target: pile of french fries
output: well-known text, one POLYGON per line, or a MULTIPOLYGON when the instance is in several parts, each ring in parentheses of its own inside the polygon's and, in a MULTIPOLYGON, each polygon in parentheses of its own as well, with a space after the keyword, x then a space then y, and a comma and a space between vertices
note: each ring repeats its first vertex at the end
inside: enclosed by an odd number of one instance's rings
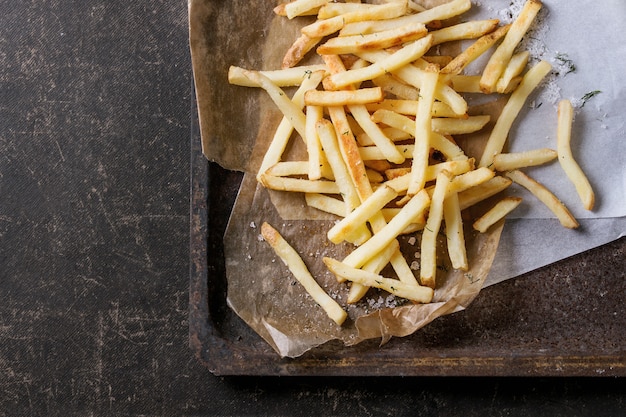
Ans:
MULTIPOLYGON (((534 149, 519 153, 503 153, 512 126, 529 96, 549 73, 552 66, 544 60, 529 66, 529 51, 516 51, 543 4, 538 0, 528 0, 511 24, 501 25, 497 19, 456 23, 471 7, 471 0, 455 0, 427 9, 411 0, 402 0, 371 4, 358 1, 296 0, 276 6, 275 13, 288 19, 316 15, 315 22, 303 25, 300 35, 285 53, 281 70, 260 71, 231 66, 228 76, 231 84, 264 89, 283 115, 258 171, 257 180, 268 189, 305 194, 307 205, 340 217, 327 234, 332 243, 351 242, 355 249, 342 260, 324 257, 324 263, 340 282, 350 281, 347 303, 357 303, 372 286, 417 303, 431 303, 436 286, 437 234, 445 233, 449 258, 454 269, 467 270, 469 264, 465 246, 463 210, 498 194, 515 182, 526 188, 552 211, 564 227, 577 228, 577 221, 553 193, 523 172, 524 168, 558 160, 577 188, 585 207, 591 211, 594 198, 592 188, 573 158, 570 143, 573 110, 567 99, 559 103, 557 149, 534 149), (488 115, 469 116, 465 93, 508 95, 507 101, 493 127, 479 162, 468 156, 455 141, 453 136, 481 131, 491 121, 488 115), (398 237, 411 233, 421 233, 419 276, 415 276, 399 246, 398 237), (300 161, 282 160, 291 140, 303 140, 309 157, 300 161), (438 45, 462 40, 470 44, 454 57, 434 53, 438 45), (464 75, 465 68, 484 54, 491 54, 480 75, 464 75), (382 277, 381 272, 389 263, 396 275, 392 277, 382 277), (320 63, 299 65, 305 58, 316 54, 320 63), (285 93, 286 87, 298 87, 291 98, 285 93)), ((272 226, 264 222, 261 235, 333 321, 341 325, 348 315, 318 284, 299 255, 272 226)), ((522 203, 519 197, 504 197, 471 224, 476 231, 483 233, 522 203)))

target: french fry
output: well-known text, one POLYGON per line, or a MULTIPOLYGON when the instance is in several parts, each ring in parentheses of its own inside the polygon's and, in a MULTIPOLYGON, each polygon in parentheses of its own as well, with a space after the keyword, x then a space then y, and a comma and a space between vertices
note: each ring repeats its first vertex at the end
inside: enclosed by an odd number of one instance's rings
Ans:
POLYGON ((338 54, 347 54, 356 53, 360 51, 383 49, 401 45, 407 42, 416 40, 425 36, 428 32, 426 28, 423 24, 413 24, 374 34, 362 35, 356 35, 331 38, 317 48, 317 53, 321 55, 338 54))
POLYGON ((400 68, 413 61, 425 54, 430 47, 432 42, 432 36, 429 35, 408 44, 404 47, 367 67, 336 73, 330 76, 328 81, 332 89, 338 89, 356 83, 372 79, 400 68))
POLYGON ((488 93, 494 92, 497 83, 513 54, 515 49, 530 27, 542 5, 541 0, 527 0, 519 14, 511 25, 511 27, 500 44, 496 49, 490 58, 483 72, 480 84, 483 92, 488 93))
POLYGON ((594 192, 585 174, 572 155, 571 146, 571 130, 573 119, 573 109, 570 100, 560 100, 558 107, 557 138, 557 147, 558 159, 563 170, 574 185, 583 205, 586 210, 592 210, 594 206, 595 198, 594 192))
POLYGON ((319 106, 332 107, 349 105, 354 104, 363 104, 382 101, 384 97, 381 87, 373 87, 354 90, 326 91, 318 90, 310 90, 305 94, 304 98, 306 106, 319 106))
POLYGON ((452 135, 467 134, 479 131, 490 121, 490 115, 478 115, 476 116, 470 116, 466 118, 433 118, 431 122, 431 127, 433 131, 444 135, 452 135))
POLYGON ((501 192, 510 186, 512 182, 511 179, 501 176, 494 176, 494 177, 484 182, 458 193, 459 197, 459 204, 462 211, 480 202, 501 192))
POLYGON ((321 39, 324 37, 332 34, 339 31, 344 26, 345 22, 343 16, 337 16, 332 18, 322 20, 318 20, 302 28, 301 31, 302 35, 306 36, 312 39, 321 39))
POLYGON ((506 173, 505 175, 513 181, 527 189, 529 191, 550 209, 556 216, 559 221, 564 227, 573 229, 578 227, 579 223, 577 221, 567 208, 553 193, 544 186, 519 170, 514 170, 506 173))
MULTIPOLYGON (((378 103, 370 103, 366 104, 366 108, 372 113, 378 110, 387 110, 402 114, 415 116, 417 109, 417 100, 386 99, 378 103)), ((433 103, 432 114, 433 117, 462 118, 466 118, 468 115, 459 115, 452 111, 450 107, 444 103, 437 101, 433 103)))
MULTIPOLYGON (((318 71, 323 71, 322 76, 326 71, 326 66, 320 64, 300 66, 290 68, 277 70, 259 71, 259 73, 265 76, 272 82, 279 87, 300 86, 304 79, 312 77, 312 74, 318 71)), ((230 84, 249 87, 259 87, 259 85, 243 75, 235 66, 230 66, 228 74, 228 80, 230 84)))
POLYGON ((368 136, 381 151, 385 159, 397 164, 401 164, 405 161, 405 157, 396 147, 393 141, 388 138, 376 123, 372 120, 366 107, 362 105, 349 105, 348 108, 357 122, 368 136))
POLYGON ((327 236, 330 241, 337 244, 345 240, 345 236, 349 235, 354 229, 364 224, 399 194, 393 188, 383 185, 374 192, 370 197, 338 223, 333 226, 327 233, 327 236))
POLYGON ((471 5, 470 0, 454 0, 447 3, 433 7, 422 12, 395 18, 389 18, 366 21, 364 18, 362 22, 357 22, 346 24, 339 35, 344 36, 373 33, 391 29, 409 24, 419 23, 426 24, 438 20, 445 20, 459 15, 470 9, 471 5))
POLYGON ((451 176, 446 170, 438 174, 435 187, 431 201, 427 221, 422 235, 421 246, 421 254, 420 277, 421 284, 434 289, 436 284, 436 268, 437 264, 436 247, 437 242, 436 239, 439 232, 443 216, 443 202, 446 195, 451 176))
POLYGON ((333 214, 340 217, 345 217, 346 213, 346 206, 344 202, 336 198, 327 195, 316 193, 305 193, 305 200, 307 205, 327 213, 333 214))
MULTIPOLYGON (((279 162, 291 136, 294 130, 293 125, 287 116, 283 116, 280 123, 275 132, 271 142, 264 156, 257 174, 257 179, 270 167, 279 162)), ((315 71, 309 76, 304 78, 301 85, 293 96, 292 101, 299 110, 304 106, 304 95, 308 90, 316 88, 320 82, 325 72, 323 71, 315 71)), ((306 116, 305 118, 305 130, 306 128, 306 116)))
POLYGON ((495 44, 498 40, 505 36, 510 28, 510 25, 505 25, 488 34, 483 36, 477 40, 456 57, 447 65, 441 69, 441 74, 460 74, 467 66, 495 44))
POLYGON ((420 90, 421 97, 418 103, 415 122, 415 148, 412 161, 411 170, 411 178, 407 193, 410 195, 416 195, 424 186, 426 169, 429 162, 429 154, 431 146, 432 122, 432 107, 435 96, 435 91, 439 75, 437 71, 426 71, 420 90))
POLYGON ((325 164, 322 147, 320 142, 316 127, 317 123, 323 118, 323 108, 319 106, 307 106, 306 111, 306 126, 305 124, 306 134, 305 140, 309 159, 307 175, 310 180, 316 180, 322 178, 322 169, 325 164))
POLYGON ((494 178, 495 174, 493 171, 485 167, 479 167, 479 168, 472 170, 466 172, 455 176, 450 179, 450 184, 448 184, 448 193, 462 193, 462 192, 477 186, 494 178))
POLYGON ((468 262, 465 244, 465 240, 461 213, 458 196, 457 192, 450 192, 445 198, 443 204, 443 216, 445 224, 445 232, 447 239, 447 247, 450 260, 453 268, 465 271, 468 271, 468 262))
POLYGON ((314 49, 317 44, 322 40, 322 36, 316 37, 312 37, 302 33, 294 42, 284 55, 281 67, 283 69, 287 69, 295 66, 305 57, 307 53, 314 49))
POLYGON ((382 88, 386 92, 392 94, 398 98, 415 101, 419 98, 419 89, 407 84, 399 80, 390 74, 384 74, 371 80, 373 84, 382 88))
POLYGON ((507 92, 512 81, 523 72, 527 64, 530 57, 530 51, 522 51, 512 56, 509 62, 505 68, 501 76, 498 80, 496 84, 496 91, 499 93, 505 93, 507 92))
POLYGON ((326 19, 319 20, 302 28, 302 33, 312 37, 323 37, 329 35, 338 31, 346 25, 352 22, 371 20, 377 20, 392 19, 400 16, 404 14, 406 10, 406 4, 402 3, 388 3, 386 4, 377 5, 361 10, 357 10, 345 13, 326 19))
POLYGON ((331 0, 294 0, 289 3, 285 4, 284 8, 286 17, 290 19, 300 16, 314 9, 318 9, 325 4, 331 0))
POLYGON ((428 303, 432 300, 434 292, 432 288, 416 285, 407 284, 395 279, 386 278, 378 274, 361 269, 354 268, 344 263, 331 258, 325 257, 323 261, 331 272, 346 279, 368 287, 376 287, 384 290, 399 297, 405 298, 420 303, 428 303))
MULTIPOLYGON (((309 161, 283 161, 275 164, 265 171, 267 175, 280 177, 299 176, 307 176, 310 170, 309 166, 311 165, 309 161)), ((322 176, 327 179, 332 181, 334 180, 334 176, 332 172, 328 167, 324 167, 322 176)))
MULTIPOLYGON (((372 273, 379 274, 387 264, 389 264, 394 254, 399 253, 399 244, 397 240, 393 240, 390 244, 364 265, 361 269, 372 273)), ((356 303, 366 294, 370 287, 359 283, 351 285, 346 302, 352 304, 356 303)), ((414 279, 413 286, 418 282, 414 279)))
POLYGON ((533 166, 541 165, 551 161, 557 158, 557 151, 547 148, 541 148, 527 151, 512 153, 500 153, 494 156, 493 163, 493 168, 497 171, 503 172, 533 166))
POLYGON ((355 208, 360 204, 360 199, 356 190, 351 180, 350 174, 341 156, 341 152, 339 146, 334 127, 327 119, 321 119, 316 125, 317 134, 324 150, 325 155, 332 170, 338 188, 346 204, 344 216, 355 208))
POLYGON ((372 187, 368 180, 364 164, 359 152, 357 144, 343 107, 329 107, 328 109, 331 120, 334 127, 338 142, 340 151, 339 155, 342 157, 353 185, 360 200, 363 201, 371 195, 372 191, 372 187))
POLYGON ((505 197, 499 201, 489 210, 473 223, 473 228, 481 233, 485 233, 489 228, 507 215, 517 207, 522 202, 522 198, 516 197, 505 197))
MULTIPOLYGON (((474 163, 473 159, 468 159, 461 161, 449 161, 428 166, 425 175, 426 181, 434 181, 441 171, 447 171, 452 175, 458 176, 459 175, 464 174, 474 169, 474 163)), ((386 185, 392 187, 399 193, 405 192, 408 188, 410 177, 410 167, 405 168, 397 168, 398 173, 384 183, 386 185)))
POLYGON ((491 20, 473 21, 466 22, 430 32, 433 36, 433 45, 439 45, 439 44, 452 41, 477 38, 491 32, 496 29, 500 21, 496 19, 489 19, 491 20))
POLYGON ((294 276, 316 303, 321 306, 328 316, 338 325, 342 325, 348 315, 339 304, 323 290, 310 273, 306 265, 302 259, 292 246, 279 234, 279 232, 266 222, 263 222, 261 230, 262 236, 287 266, 294 276))
POLYGON ((424 189, 412 198, 392 220, 387 225, 377 232, 366 242, 357 248, 346 257, 343 262, 352 267, 357 268, 361 267, 386 246, 391 242, 426 209, 430 201, 428 194, 424 189))
POLYGON ((233 71, 239 73, 238 76, 245 77, 265 90, 274 103, 281 111, 301 136, 302 137, 306 136, 305 132, 306 118, 300 107, 293 103, 279 87, 272 83, 270 79, 257 71, 252 71, 237 67, 233 67, 233 71))
POLYGON ((489 167, 492 165, 494 156, 502 151, 510 129, 525 102, 530 94, 551 70, 551 65, 545 61, 540 61, 526 73, 517 89, 512 93, 497 120, 488 140, 478 166, 484 166, 489 167))
MULTIPOLYGON (((413 135, 415 134, 415 121, 403 115, 385 109, 381 109, 374 112, 371 119, 378 123, 382 123, 401 130, 413 135)), ((454 160, 462 160, 467 158, 462 149, 452 142, 447 139, 439 133, 430 131, 430 145, 442 153, 447 159, 454 160)), ((410 145, 406 145, 400 151, 407 157, 413 157, 413 147, 407 147, 410 145)))
POLYGON ((259 180, 266 188, 281 191, 285 191, 309 193, 338 194, 340 193, 339 186, 333 181, 318 180, 314 181, 306 179, 302 179, 286 177, 280 177, 269 175, 264 173, 260 175, 259 180))

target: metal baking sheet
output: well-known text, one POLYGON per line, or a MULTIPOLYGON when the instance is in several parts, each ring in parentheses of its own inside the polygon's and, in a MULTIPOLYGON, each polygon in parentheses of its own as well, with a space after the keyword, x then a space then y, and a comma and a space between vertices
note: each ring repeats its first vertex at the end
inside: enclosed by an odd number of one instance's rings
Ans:
POLYGON ((192 136, 190 279, 189 343, 196 357, 215 375, 245 375, 440 376, 626 376, 626 315, 623 310, 623 296, 626 292, 624 253, 626 248, 626 239, 622 239, 483 290, 465 311, 442 317, 409 337, 393 339, 382 347, 374 340, 351 347, 331 342, 295 359, 282 359, 226 305, 226 282, 222 238, 241 178, 241 173, 225 170, 213 163, 209 163, 201 152, 199 133, 196 127, 192 136))
POLYGON ((198 120, 193 121, 192 140, 189 344, 197 358, 212 372, 218 375, 247 375, 440 376, 626 376, 626 317, 621 306, 626 287, 624 253, 626 242, 624 238, 485 289, 466 310, 440 318, 409 337, 393 339, 382 347, 376 339, 346 348, 339 342, 328 343, 295 359, 281 358, 226 305, 227 288, 222 237, 243 175, 208 162, 202 153, 198 120))

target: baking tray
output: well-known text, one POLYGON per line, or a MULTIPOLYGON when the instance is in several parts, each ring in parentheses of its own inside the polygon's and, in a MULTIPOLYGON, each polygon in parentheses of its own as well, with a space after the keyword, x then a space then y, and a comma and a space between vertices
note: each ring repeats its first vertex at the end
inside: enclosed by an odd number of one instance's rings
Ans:
POLYGON ((295 359, 281 358, 226 305, 227 288, 222 239, 242 176, 239 172, 228 171, 206 160, 203 153, 196 119, 192 127, 191 180, 190 303, 189 326, 190 346, 198 360, 216 375, 403 376, 626 376, 626 316, 622 307, 626 287, 624 254, 626 239, 621 239, 521 276, 484 289, 466 310, 439 318, 411 336, 393 339, 382 347, 376 339, 346 348, 339 342, 330 342, 295 359))
POLYGON ((622 308, 626 287, 624 253, 626 242, 624 238, 483 290, 466 310, 439 318, 411 336, 393 339, 382 347, 376 339, 346 348, 337 341, 320 346, 295 359, 282 358, 229 308, 226 301, 227 287, 222 239, 242 176, 240 172, 229 171, 207 161, 202 152, 196 104, 192 101, 191 166, 190 285, 189 344, 198 360, 216 375, 403 376, 626 376, 626 316, 622 308))

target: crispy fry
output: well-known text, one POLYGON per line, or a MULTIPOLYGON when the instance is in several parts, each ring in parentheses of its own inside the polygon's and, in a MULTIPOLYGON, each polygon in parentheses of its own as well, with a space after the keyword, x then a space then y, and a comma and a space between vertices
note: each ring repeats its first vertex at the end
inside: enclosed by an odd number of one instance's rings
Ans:
POLYGON ((562 202, 550 191, 547 188, 519 170, 514 170, 506 173, 505 175, 516 183, 522 186, 528 190, 551 210, 556 216, 561 224, 567 228, 577 228, 579 225, 577 221, 562 202))
POLYGON ((421 303, 428 303, 432 300, 434 292, 431 288, 418 285, 414 285, 406 284, 398 280, 386 278, 373 272, 355 268, 342 262, 335 260, 331 258, 325 257, 324 262, 331 272, 346 279, 360 284, 366 286, 379 288, 397 296, 421 303))
POLYGON ((446 170, 438 174, 435 187, 431 201, 427 221, 422 235, 421 246, 421 255, 420 276, 421 284, 435 289, 436 281, 436 264, 437 260, 436 251, 436 238, 439 232, 443 215, 443 202, 446 195, 451 176, 446 170))
POLYGON ((443 214, 445 225, 445 231, 447 239, 447 244, 448 252, 453 268, 466 271, 468 268, 468 262, 465 244, 465 240, 461 213, 458 196, 457 192, 451 192, 445 197, 443 205, 443 214))
POLYGON ((322 40, 322 36, 316 37, 312 37, 302 33, 294 42, 284 55, 281 67, 283 69, 287 69, 296 66, 306 55, 310 51, 314 49, 317 44, 322 40))
POLYGON ((473 223, 473 228, 481 233, 485 233, 489 228, 507 215, 517 207, 522 202, 522 198, 516 197, 505 197, 499 201, 488 211, 473 223))
POLYGON ((540 165, 551 161, 557 158, 557 152, 548 148, 542 148, 522 152, 512 153, 501 153, 494 156, 493 163, 493 168, 499 172, 509 171, 521 168, 540 165))
MULTIPOLYGON (((265 154, 257 175, 257 179, 270 167, 279 162, 291 136, 294 129, 292 124, 288 118, 284 116, 275 132, 274 136, 265 154)), ((316 87, 320 83, 325 71, 315 71, 310 77, 306 77, 292 98, 292 101, 299 110, 304 106, 304 96, 305 92, 316 87)), ((305 118, 305 130, 306 128, 306 116, 305 118)))
POLYGON ((574 185, 583 205, 586 210, 592 210, 594 205, 595 195, 593 190, 585 174, 573 157, 571 149, 571 129, 573 118, 573 109, 570 100, 563 100, 559 102, 558 111, 557 140, 557 147, 558 159, 562 168, 570 180, 574 185))
POLYGON ((300 16, 314 9, 318 9, 325 4, 331 0, 295 0, 284 5, 285 14, 290 20, 297 16, 300 16))
MULTIPOLYGON (((304 79, 311 77, 314 72, 321 71, 326 72, 326 66, 320 64, 301 66, 286 69, 265 71, 258 71, 279 87, 300 86, 304 79)), ((230 66, 228 74, 228 80, 230 84, 249 87, 259 87, 259 85, 243 75, 237 68, 238 67, 230 66)))
POLYGON ((291 245, 280 235, 278 231, 264 221, 261 230, 262 236, 287 266, 294 276, 311 296, 316 303, 321 306, 329 317, 338 325, 342 325, 347 317, 347 313, 342 309, 340 305, 327 294, 314 279, 303 261, 299 255, 291 245))
POLYGON ((500 45, 496 49, 490 58, 483 72, 480 84, 483 92, 488 93, 494 92, 498 81, 510 60, 516 47, 528 30, 538 12, 541 8, 542 4, 540 0, 527 0, 519 14, 511 26, 500 45))
POLYGON ((461 192, 459 192, 459 204, 462 211, 480 202, 501 192, 511 185, 512 180, 508 178, 500 176, 495 176, 488 180, 461 192))
POLYGON ((416 195, 424 186, 426 169, 429 162, 429 154, 431 146, 432 122, 432 107, 435 96, 435 92, 439 75, 437 71, 427 71, 423 80, 420 91, 421 96, 417 108, 415 124, 415 148, 412 161, 411 170, 411 178, 407 193, 410 195, 416 195))
POLYGON ((551 65, 545 61, 540 61, 527 72, 519 86, 512 94, 503 109, 493 129, 483 152, 479 165, 489 167, 492 165, 494 156, 502 151, 511 127, 526 100, 530 94, 551 70, 551 65))
POLYGON ((346 257, 343 262, 352 267, 357 268, 361 267, 386 246, 391 242, 426 209, 430 201, 428 194, 424 189, 412 198, 392 220, 383 228, 377 232, 366 242, 357 248, 346 257))
POLYGON ((500 21, 496 19, 489 19, 491 20, 471 21, 462 23, 434 31, 430 32, 433 36, 433 45, 438 45, 442 43, 458 40, 477 38, 491 32, 496 29, 500 21))
POLYGON ((327 233, 327 236, 330 241, 337 244, 345 240, 345 236, 349 235, 355 228, 364 224, 387 204, 399 194, 393 188, 383 185, 374 192, 370 197, 338 223, 333 226, 327 233))
POLYGON ((356 90, 327 91, 317 90, 309 90, 305 95, 304 99, 307 106, 341 106, 355 104, 363 104, 382 101, 384 97, 381 87, 373 87, 371 88, 364 88, 356 90))
POLYGON ((401 45, 407 42, 416 40, 423 37, 427 34, 427 28, 422 24, 413 24, 374 34, 364 35, 356 35, 331 38, 317 48, 317 53, 321 55, 336 54, 348 54, 363 51, 389 48, 394 46, 401 45))
POLYGON ((512 56, 509 62, 505 68, 501 76, 498 80, 496 86, 496 91, 499 93, 505 93, 507 92, 512 81, 521 74, 524 70, 528 62, 530 55, 530 51, 522 51, 512 56))
POLYGON ((507 33, 510 28, 510 25, 505 25, 488 34, 483 36, 477 40, 456 57, 447 65, 441 69, 441 74, 460 74, 469 64, 475 60, 492 46, 507 33))
POLYGON ((365 34, 383 31, 408 24, 419 23, 426 24, 438 20, 444 20, 457 16, 470 9, 471 5, 470 0, 453 0, 448 3, 440 5, 418 13, 395 18, 390 18, 366 21, 359 22, 346 24, 344 28, 340 31, 340 36, 365 34))
POLYGON ((356 83, 372 79, 400 68, 422 56, 430 48, 433 36, 429 35, 408 44, 399 50, 391 54, 367 67, 337 73, 330 76, 329 82, 333 89, 338 89, 356 83))

